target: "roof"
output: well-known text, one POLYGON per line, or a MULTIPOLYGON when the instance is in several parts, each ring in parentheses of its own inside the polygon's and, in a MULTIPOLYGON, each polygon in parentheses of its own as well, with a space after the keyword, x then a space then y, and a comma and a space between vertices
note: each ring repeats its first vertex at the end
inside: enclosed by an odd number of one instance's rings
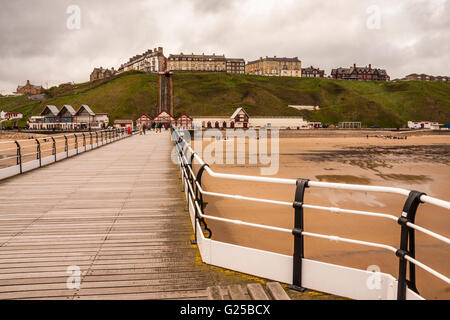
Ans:
POLYGON ((231 117, 231 119, 234 119, 242 110, 248 117, 248 113, 241 107, 238 107, 240 108, 237 108, 231 117))
POLYGON ((297 58, 299 57, 288 58, 284 57, 281 58, 277 57, 269 57, 263 58, 261 57, 260 59, 252 61, 249 61, 248 64, 252 64, 257 63, 264 61, 269 61, 286 62, 299 62, 301 61, 297 58))
POLYGON ((53 105, 47 105, 41 113, 42 116, 46 110, 49 110, 51 114, 52 113, 55 116, 57 116, 59 112, 59 111, 57 107, 53 105))
POLYGON ((184 113, 183 113, 176 119, 179 119, 183 117, 189 118, 190 120, 194 119, 188 115, 184 113))
POLYGON ((145 117, 146 118, 150 119, 151 120, 152 119, 149 115, 145 114, 141 114, 136 120, 138 120, 145 117))
POLYGON ((387 73, 385 69, 380 69, 369 67, 359 67, 353 66, 349 68, 342 68, 332 69, 331 75, 338 74, 345 74, 349 75, 354 73, 355 71, 357 74, 364 73, 373 74, 378 73, 379 75, 383 75, 387 76, 387 73))
POLYGON ((114 123, 115 124, 122 124, 129 123, 133 123, 133 120, 129 120, 117 119, 119 120, 115 120, 114 123))
POLYGON ((58 115, 60 115, 65 111, 63 110, 67 110, 73 117, 76 113, 72 106, 68 105, 64 105, 62 109, 59 111, 58 115))
POLYGON ((164 113, 165 113, 173 119, 175 119, 168 111, 164 110, 162 111, 153 118, 154 119, 158 118, 158 117, 164 113))
POLYGON ((189 55, 184 54, 180 53, 182 54, 173 54, 169 55, 168 59, 171 60, 171 59, 180 58, 187 59, 187 58, 203 60, 226 60, 225 55, 214 55, 216 54, 211 55, 207 55, 201 54, 203 55, 187 54, 189 55))
POLYGON ((225 60, 232 62, 244 62, 245 64, 245 60, 242 58, 228 58, 225 60))
POLYGON ((302 68, 302 71, 310 72, 315 71, 323 72, 325 70, 320 70, 319 68, 315 68, 312 66, 306 68, 302 68))
POLYGON ((82 105, 76 113, 76 115, 79 115, 82 110, 85 110, 90 114, 88 115, 95 116, 95 114, 90 108, 88 105, 82 105))
POLYGON ((28 79, 27 82, 24 86, 20 86, 20 84, 17 89, 18 90, 25 88, 26 86, 30 86, 31 88, 38 89, 43 89, 43 87, 39 85, 32 85, 28 79))

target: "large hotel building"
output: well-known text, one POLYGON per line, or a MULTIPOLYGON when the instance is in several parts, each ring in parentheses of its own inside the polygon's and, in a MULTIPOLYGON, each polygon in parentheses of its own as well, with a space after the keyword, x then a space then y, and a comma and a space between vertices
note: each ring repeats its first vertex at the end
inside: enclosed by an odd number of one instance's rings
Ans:
POLYGON ((291 58, 279 58, 275 57, 271 57, 261 58, 255 61, 250 61, 245 67, 245 73, 253 75, 274 76, 282 76, 301 77, 302 75, 301 61, 297 57, 291 58))
POLYGON ((181 53, 175 55, 171 54, 168 59, 167 68, 168 71, 191 71, 216 72, 226 72, 226 59, 224 55, 207 55, 203 54, 201 55, 197 55, 193 54, 187 55, 181 53))

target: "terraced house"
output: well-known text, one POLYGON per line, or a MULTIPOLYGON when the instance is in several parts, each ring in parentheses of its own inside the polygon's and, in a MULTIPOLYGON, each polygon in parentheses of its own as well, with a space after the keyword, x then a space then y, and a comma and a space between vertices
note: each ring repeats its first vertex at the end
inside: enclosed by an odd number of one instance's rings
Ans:
POLYGON ((372 68, 371 64, 365 67, 358 67, 354 63, 353 67, 347 68, 343 68, 341 67, 336 69, 332 69, 331 77, 335 79, 350 80, 362 81, 366 80, 379 81, 389 81, 390 79, 385 69, 372 68))
POLYGON ((140 55, 137 55, 129 59, 127 63, 121 65, 118 70, 118 73, 120 73, 132 70, 143 71, 149 73, 153 73, 164 72, 166 69, 166 59, 163 53, 163 47, 159 47, 152 50, 150 49, 140 55))
POLYGON ((227 70, 226 64, 227 60, 224 55, 217 55, 214 53, 211 55, 205 55, 204 53, 201 55, 190 54, 186 55, 182 53, 173 55, 172 53, 168 58, 168 63, 167 67, 168 71, 178 71, 201 72, 226 72, 227 70))
POLYGON ((268 76, 282 76, 301 77, 302 75, 301 61, 296 57, 290 58, 282 57, 284 58, 270 57, 266 56, 266 58, 262 58, 262 57, 258 60, 248 62, 245 68, 245 74, 268 76))

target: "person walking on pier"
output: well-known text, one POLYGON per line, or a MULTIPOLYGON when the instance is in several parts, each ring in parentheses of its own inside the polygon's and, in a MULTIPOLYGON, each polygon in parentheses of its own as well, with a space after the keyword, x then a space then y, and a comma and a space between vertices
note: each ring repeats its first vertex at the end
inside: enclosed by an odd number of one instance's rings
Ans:
POLYGON ((147 127, 145 123, 143 126, 143 134, 146 135, 146 133, 147 127))

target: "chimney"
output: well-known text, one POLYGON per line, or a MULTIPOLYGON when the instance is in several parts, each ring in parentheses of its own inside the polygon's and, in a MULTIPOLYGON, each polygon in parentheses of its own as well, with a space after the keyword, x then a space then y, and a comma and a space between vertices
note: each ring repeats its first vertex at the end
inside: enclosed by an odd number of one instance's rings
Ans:
POLYGON ((369 70, 371 70, 371 64, 369 64, 369 70))

